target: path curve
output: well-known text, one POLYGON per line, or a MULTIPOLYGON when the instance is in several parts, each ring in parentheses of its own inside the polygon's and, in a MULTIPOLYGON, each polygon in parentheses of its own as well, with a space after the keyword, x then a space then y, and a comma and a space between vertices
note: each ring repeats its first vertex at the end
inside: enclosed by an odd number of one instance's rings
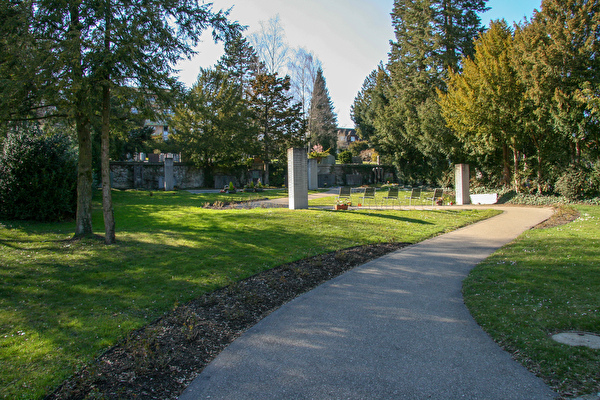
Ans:
POLYGON ((527 207, 493 207, 505 211, 498 216, 405 248, 360 266, 291 301, 258 323, 230 345, 198 376, 181 396, 179 400, 214 399, 464 399, 512 400, 553 399, 557 397, 544 383, 511 358, 474 321, 463 302, 461 291, 462 281, 475 265, 528 229, 550 217, 552 209, 527 207))

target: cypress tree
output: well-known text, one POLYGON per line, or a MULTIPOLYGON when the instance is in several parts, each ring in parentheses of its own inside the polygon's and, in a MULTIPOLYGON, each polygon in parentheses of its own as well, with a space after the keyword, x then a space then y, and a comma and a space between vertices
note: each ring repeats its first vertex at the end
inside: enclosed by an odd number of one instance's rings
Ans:
POLYGON ((333 103, 330 98, 323 73, 319 67, 315 80, 310 106, 308 127, 309 131, 309 139, 312 145, 321 145, 325 149, 330 149, 330 154, 335 154, 337 149, 337 117, 333 109, 333 103))

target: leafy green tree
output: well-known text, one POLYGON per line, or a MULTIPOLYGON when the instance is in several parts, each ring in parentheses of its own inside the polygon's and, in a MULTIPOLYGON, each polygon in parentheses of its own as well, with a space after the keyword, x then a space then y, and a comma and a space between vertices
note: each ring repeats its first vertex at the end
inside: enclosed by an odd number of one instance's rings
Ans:
POLYGON ((269 185, 269 161, 278 157, 285 157, 286 149, 291 147, 302 146, 305 142, 304 137, 306 129, 300 103, 293 103, 292 97, 289 93, 290 87, 290 77, 278 78, 276 74, 261 73, 252 81, 251 90, 248 98, 253 115, 254 124, 257 130, 257 135, 256 139, 260 147, 260 154, 265 164, 265 174, 263 182, 269 185))
POLYGON ((322 71, 319 67, 316 77, 312 94, 308 121, 309 141, 314 145, 319 144, 330 150, 332 154, 336 154, 337 144, 337 117, 333 109, 333 104, 330 97, 322 71))
POLYGON ((512 33, 505 21, 493 21, 487 31, 475 41, 475 54, 473 58, 463 58, 462 63, 463 68, 461 72, 450 72, 447 82, 448 88, 446 93, 439 91, 442 113, 448 125, 456 134, 461 142, 470 153, 477 156, 479 167, 483 167, 482 162, 491 161, 492 165, 484 166, 494 171, 497 158, 502 159, 502 182, 506 185, 510 184, 512 175, 515 189, 519 189, 519 157, 525 137, 521 119, 523 98, 525 89, 512 65, 510 57, 512 49, 512 33), (491 157, 497 153, 501 157, 491 157))
POLYGON ((338 155, 338 161, 343 164, 348 164, 352 163, 352 153, 348 150, 347 150, 340 152, 338 155))
POLYGON ((184 156, 198 166, 204 169, 206 181, 211 179, 213 169, 217 166, 231 166, 253 152, 255 132, 248 106, 239 89, 239 83, 223 70, 202 69, 198 79, 194 85, 183 103, 177 106, 171 123, 175 130, 172 138, 181 145, 184 156))
MULTIPOLYGON (((543 0, 541 9, 529 23, 519 29, 516 36, 516 52, 517 70, 527 89, 526 96, 532 107, 535 118, 531 123, 540 135, 554 136, 551 131, 555 131, 570 143, 570 153, 561 162, 579 162, 585 154, 595 158, 600 156, 599 140, 600 136, 600 126, 596 106, 600 93, 600 77, 597 73, 600 61, 597 55, 600 48, 600 4, 594 1, 572 0, 543 0)), ((552 138, 561 143, 561 138, 552 138)))

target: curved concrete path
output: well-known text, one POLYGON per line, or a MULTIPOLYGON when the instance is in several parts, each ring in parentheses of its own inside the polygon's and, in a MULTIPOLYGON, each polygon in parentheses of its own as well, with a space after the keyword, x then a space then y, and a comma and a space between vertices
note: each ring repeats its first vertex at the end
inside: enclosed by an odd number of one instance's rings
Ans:
POLYGON ((297 298, 273 313, 245 333, 220 354, 196 379, 181 396, 179 400, 208 399, 471 399, 525 400, 552 399, 557 396, 540 380, 502 351, 472 318, 463 303, 460 283, 476 264, 529 228, 548 218, 553 210, 542 208, 496 207, 505 211, 501 215, 403 249, 358 267, 297 298))

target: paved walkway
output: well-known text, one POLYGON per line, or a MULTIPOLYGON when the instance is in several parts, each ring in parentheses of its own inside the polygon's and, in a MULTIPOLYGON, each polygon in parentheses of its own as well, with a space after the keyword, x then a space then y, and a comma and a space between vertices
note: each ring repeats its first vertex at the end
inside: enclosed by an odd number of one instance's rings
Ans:
POLYGON ((291 301, 261 321, 224 350, 183 393, 179 400, 206 399, 453 399, 525 400, 552 399, 557 396, 546 385, 500 349, 472 318, 463 303, 460 283, 476 264, 529 228, 548 218, 552 211, 544 208, 496 207, 505 211, 501 215, 403 249, 358 267, 291 301))

